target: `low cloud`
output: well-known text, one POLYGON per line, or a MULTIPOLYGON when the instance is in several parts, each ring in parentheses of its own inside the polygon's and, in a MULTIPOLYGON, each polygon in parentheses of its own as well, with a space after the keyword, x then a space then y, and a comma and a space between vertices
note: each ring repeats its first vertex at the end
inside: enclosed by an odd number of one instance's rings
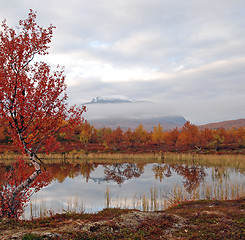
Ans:
POLYGON ((123 118, 132 119, 141 119, 154 118, 168 116, 178 116, 179 114, 176 110, 169 106, 165 105, 161 103, 143 102, 137 102, 133 103, 128 103, 94 104, 87 104, 87 111, 84 115, 85 119, 89 120, 100 119, 108 119, 112 118, 125 119, 123 118))

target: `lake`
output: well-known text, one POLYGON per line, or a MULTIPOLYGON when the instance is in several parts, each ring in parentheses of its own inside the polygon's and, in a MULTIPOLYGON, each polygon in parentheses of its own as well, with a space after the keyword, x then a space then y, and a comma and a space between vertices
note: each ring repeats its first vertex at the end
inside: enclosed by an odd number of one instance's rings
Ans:
MULTIPOLYGON (((30 203, 26 207, 22 218, 27 218, 45 216, 56 213, 71 212, 87 212, 91 213, 96 212, 108 207, 133 208, 150 211, 155 210, 161 210, 184 201, 199 199, 233 199, 245 195, 245 157, 242 155, 228 155, 224 156, 216 155, 209 155, 167 154, 164 158, 146 159, 148 155, 143 155, 144 159, 112 159, 108 160, 96 159, 86 159, 85 156, 71 159, 54 159, 46 160, 45 164, 48 173, 45 180, 48 185, 32 195, 30 203)), ((4 180, 4 172, 9 171, 10 165, 13 161, 9 161, 2 159, 0 162, 0 187, 4 180)), ((32 166, 28 166, 31 173, 33 170, 32 166)), ((126 155, 120 156, 124 158, 126 155)), ((42 184, 42 177, 40 180, 42 184)))
POLYGON ((47 164, 47 167, 52 175, 49 185, 43 188, 32 196, 30 204, 26 207, 23 218, 38 217, 56 213, 69 212, 96 212, 108 207, 134 208, 142 210, 162 210, 169 206, 182 201, 186 201, 196 199, 230 199, 238 197, 245 194, 245 180, 244 169, 226 166, 202 166, 193 162, 192 164, 180 164, 171 162, 157 163, 124 163, 110 164, 92 163, 81 161, 71 161, 67 160, 66 162, 47 164))

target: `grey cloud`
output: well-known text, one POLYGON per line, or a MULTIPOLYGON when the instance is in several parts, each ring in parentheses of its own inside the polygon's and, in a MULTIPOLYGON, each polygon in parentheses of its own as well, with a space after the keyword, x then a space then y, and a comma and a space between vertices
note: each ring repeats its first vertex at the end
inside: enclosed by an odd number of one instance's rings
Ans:
MULTIPOLYGON (((207 49, 211 53, 217 46, 222 44, 235 38, 237 34, 241 35, 240 26, 236 22, 236 18, 243 20, 240 10, 243 5, 242 1, 239 2, 240 8, 229 1, 213 1, 215 2, 204 1, 207 3, 188 1, 183 2, 175 1, 146 1, 125 1, 121 3, 117 1, 53 1, 48 3, 49 9, 45 8, 47 1, 42 5, 31 3, 34 1, 25 1, 28 7, 35 7, 39 12, 41 20, 47 22, 51 22, 57 25, 54 48, 67 54, 71 51, 76 51, 89 52, 95 59, 99 58, 105 61, 121 65, 135 64, 152 65, 159 67, 167 68, 172 57, 178 55, 182 56, 186 55, 195 59, 201 58, 200 62, 210 59, 204 53, 198 54, 198 50, 207 53, 207 49), (99 41, 108 45, 108 49, 96 49, 92 48, 90 43, 94 41, 99 41)), ((22 10, 26 6, 21 5, 22 10)))
POLYGON ((171 75, 170 79, 160 79, 152 81, 138 81, 111 83, 103 82, 98 79, 96 81, 93 79, 86 79, 80 87, 79 86, 69 87, 70 91, 93 92, 98 94, 93 96, 102 95, 102 91, 106 95, 114 94, 116 92, 120 93, 120 94, 138 98, 143 95, 148 100, 155 99, 154 95, 165 94, 165 98, 178 98, 188 96, 186 95, 204 98, 213 95, 221 94, 225 92, 233 92, 234 94, 243 93, 245 88, 243 76, 245 75, 245 71, 243 67, 245 63, 245 58, 243 59, 234 59, 230 61, 222 61, 206 65, 193 70, 185 71, 171 75))
MULTIPOLYGON (((89 90, 85 87, 83 96, 90 92, 94 93, 96 95, 90 97, 87 101, 91 100, 95 96, 101 95, 102 92, 108 95, 116 92, 125 95, 136 98, 145 97, 145 100, 150 100, 156 103, 156 106, 160 109, 160 104, 176 109, 178 113, 183 115, 188 119, 197 123, 205 123, 206 119, 210 119, 210 121, 216 121, 225 119, 242 118, 245 113, 245 107, 243 107, 243 102, 245 102, 245 98, 244 94, 245 88, 243 77, 245 73, 243 66, 245 63, 245 59, 235 59, 231 61, 222 61, 205 66, 195 70, 183 72, 182 74, 176 74, 172 79, 167 81, 163 80, 130 82, 112 83, 95 82, 91 81, 90 89, 89 90)), ((95 117, 100 113, 99 109, 94 108, 89 117, 95 117)))
POLYGON ((61 0, 23 1, 14 0, 10 1, 0 0, 1 7, 0 14, 2 18, 6 17, 10 25, 15 25, 19 19, 25 18, 30 8, 38 11, 38 22, 42 25, 47 26, 51 23, 57 27, 55 31, 51 50, 51 54, 66 65, 68 90, 71 103, 79 103, 86 102, 99 95, 120 94, 174 106, 191 120, 197 122, 217 120, 225 120, 224 117, 229 118, 244 117, 244 108, 241 103, 245 100, 244 95, 245 85, 244 81, 245 33, 245 17, 244 12, 245 4, 244 0, 214 0, 200 1, 190 0, 184 1, 174 0, 170 1, 160 0, 127 0, 123 1, 101 0, 80 1, 76 0, 65 1, 61 0), (102 69, 108 65, 114 69, 141 69, 147 73, 155 72, 144 80, 135 77, 127 81, 115 80, 107 81, 104 76, 96 73, 92 76, 86 75, 86 70, 98 66, 102 69))

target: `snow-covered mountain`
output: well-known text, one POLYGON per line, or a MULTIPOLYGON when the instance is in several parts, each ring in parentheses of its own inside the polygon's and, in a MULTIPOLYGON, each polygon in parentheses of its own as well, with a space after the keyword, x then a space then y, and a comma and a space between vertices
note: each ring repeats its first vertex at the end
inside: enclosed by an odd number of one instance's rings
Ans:
POLYGON ((135 101, 125 96, 119 95, 109 95, 107 96, 98 96, 92 99, 91 102, 85 103, 86 104, 104 103, 102 104, 110 103, 131 103, 135 102, 135 101))
POLYGON ((97 128, 105 127, 109 127, 113 129, 117 128, 119 126, 125 130, 129 128, 133 129, 137 128, 139 124, 143 124, 146 130, 153 130, 154 126, 161 124, 165 130, 170 129, 177 127, 181 127, 186 121, 184 117, 179 114, 171 107, 163 103, 155 103, 147 101, 133 100, 127 97, 120 95, 112 95, 108 96, 100 96, 93 98, 90 102, 82 104, 87 107, 87 112, 83 114, 86 120, 97 128))

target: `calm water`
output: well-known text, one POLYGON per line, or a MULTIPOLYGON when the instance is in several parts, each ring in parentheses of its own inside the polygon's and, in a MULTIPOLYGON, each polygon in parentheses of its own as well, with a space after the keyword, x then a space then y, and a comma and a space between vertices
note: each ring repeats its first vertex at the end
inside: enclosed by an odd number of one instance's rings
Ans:
POLYGON ((53 177, 49 185, 33 195, 31 199, 31 203, 26 208, 24 217, 29 218, 30 216, 37 217, 44 214, 50 210, 54 213, 60 212, 75 211, 95 212, 107 207, 137 208, 143 210, 160 210, 165 208, 170 203, 181 198, 185 199, 200 198, 232 198, 244 193, 245 187, 245 177, 244 173, 232 168, 224 168, 204 167, 192 165, 187 166, 180 164, 135 164, 129 163, 109 165, 91 164, 87 163, 79 164, 63 163, 65 164, 54 164, 50 167, 53 173, 53 177))

